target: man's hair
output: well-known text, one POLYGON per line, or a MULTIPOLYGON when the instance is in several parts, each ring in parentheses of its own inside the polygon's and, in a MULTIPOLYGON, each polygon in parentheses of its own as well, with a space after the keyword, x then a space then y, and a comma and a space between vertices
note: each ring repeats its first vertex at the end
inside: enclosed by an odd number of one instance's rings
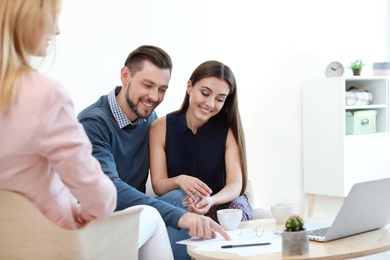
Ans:
POLYGON ((150 45, 142 45, 130 53, 127 58, 124 65, 130 70, 132 76, 143 68, 143 61, 147 60, 149 61, 159 68, 164 69, 168 69, 171 74, 173 65, 170 57, 165 51, 158 47, 150 45))

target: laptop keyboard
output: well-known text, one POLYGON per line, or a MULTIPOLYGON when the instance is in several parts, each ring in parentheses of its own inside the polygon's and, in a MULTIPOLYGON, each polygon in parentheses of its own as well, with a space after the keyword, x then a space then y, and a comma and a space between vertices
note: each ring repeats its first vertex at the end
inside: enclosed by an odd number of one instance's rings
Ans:
POLYGON ((309 231, 308 234, 312 236, 323 237, 325 236, 329 229, 329 227, 323 227, 325 228, 321 228, 309 231))

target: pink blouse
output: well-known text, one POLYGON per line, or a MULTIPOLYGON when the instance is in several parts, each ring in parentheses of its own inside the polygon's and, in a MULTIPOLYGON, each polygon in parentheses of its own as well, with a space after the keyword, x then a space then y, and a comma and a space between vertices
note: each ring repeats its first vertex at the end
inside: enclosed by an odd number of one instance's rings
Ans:
POLYGON ((73 104, 63 86, 49 78, 37 72, 30 72, 21 77, 16 103, 12 105, 6 114, 0 112, 0 189, 11 190, 22 194, 29 198, 53 223, 68 229, 76 229, 82 226, 80 220, 85 221, 107 217, 112 213, 116 206, 117 191, 111 180, 102 172, 99 162, 91 155, 92 151, 91 144, 81 124, 77 121, 73 104))

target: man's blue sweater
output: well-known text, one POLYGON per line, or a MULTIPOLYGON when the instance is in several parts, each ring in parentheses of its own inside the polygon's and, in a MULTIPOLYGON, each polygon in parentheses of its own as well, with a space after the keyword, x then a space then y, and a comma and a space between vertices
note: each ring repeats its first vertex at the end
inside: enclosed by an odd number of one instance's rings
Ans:
POLYGON ((185 211, 172 205, 151 197, 145 194, 145 186, 149 171, 149 158, 148 139, 149 127, 152 121, 157 118, 155 111, 144 121, 135 125, 128 125, 121 129, 115 119, 110 108, 107 95, 103 95, 96 102, 85 109, 78 115, 78 119, 83 126, 93 146, 93 155, 100 162, 102 169, 114 183, 117 189, 118 195, 117 206, 116 210, 122 210, 135 205, 148 205, 156 208, 159 212, 167 225, 177 228, 178 221, 185 211))

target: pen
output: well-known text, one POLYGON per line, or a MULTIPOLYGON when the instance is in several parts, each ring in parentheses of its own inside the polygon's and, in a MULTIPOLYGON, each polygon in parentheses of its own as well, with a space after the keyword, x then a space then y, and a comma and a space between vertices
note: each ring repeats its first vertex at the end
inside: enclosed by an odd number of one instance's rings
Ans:
POLYGON ((232 248, 241 247, 256 246, 270 245, 272 243, 256 243, 254 244, 248 244, 232 245, 224 245, 220 247, 222 248, 232 248))

